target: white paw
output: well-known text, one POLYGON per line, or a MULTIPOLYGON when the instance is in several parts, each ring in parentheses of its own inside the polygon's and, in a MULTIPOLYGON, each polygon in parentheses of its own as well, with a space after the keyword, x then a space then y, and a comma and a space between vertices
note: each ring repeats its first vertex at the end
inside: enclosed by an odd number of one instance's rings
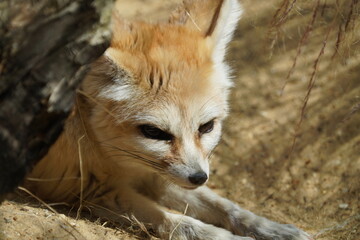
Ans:
POLYGON ((231 232, 222 228, 217 227, 213 225, 204 223, 196 219, 186 216, 176 215, 178 214, 166 213, 168 220, 166 224, 159 226, 158 230, 159 236, 163 239, 190 240, 190 239, 207 240, 255 240, 250 237, 243 237, 232 234, 231 232))
POLYGON ((233 226, 233 231, 237 234, 242 234, 253 237, 257 240, 312 240, 311 236, 305 232, 297 228, 293 225, 289 224, 280 224, 267 219, 256 215, 248 211, 240 209, 234 210, 231 215, 231 222, 233 226))
POLYGON ((252 232, 256 239, 261 240, 310 240, 312 239, 309 234, 297 228, 293 225, 289 224, 281 224, 273 222, 266 220, 269 221, 264 224, 254 227, 252 232))

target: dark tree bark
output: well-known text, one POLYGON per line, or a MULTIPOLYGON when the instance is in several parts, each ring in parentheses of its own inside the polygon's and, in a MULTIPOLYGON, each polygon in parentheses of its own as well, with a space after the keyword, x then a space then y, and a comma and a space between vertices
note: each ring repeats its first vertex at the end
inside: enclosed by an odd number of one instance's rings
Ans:
POLYGON ((43 157, 62 131, 64 122, 73 105, 75 89, 87 71, 90 63, 103 53, 107 46, 109 35, 107 25, 111 1, 101 0, 27 0, 0 0, 0 199, 4 194, 13 190, 23 179, 25 175, 37 161, 43 157))

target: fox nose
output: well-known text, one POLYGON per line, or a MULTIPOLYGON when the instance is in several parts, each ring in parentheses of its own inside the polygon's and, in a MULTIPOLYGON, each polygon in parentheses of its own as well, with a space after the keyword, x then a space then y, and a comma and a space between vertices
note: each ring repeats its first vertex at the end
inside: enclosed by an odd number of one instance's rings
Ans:
POLYGON ((200 185, 204 183, 205 183, 208 178, 207 174, 206 173, 201 171, 202 172, 198 172, 193 174, 188 177, 189 180, 192 184, 196 185, 200 185))

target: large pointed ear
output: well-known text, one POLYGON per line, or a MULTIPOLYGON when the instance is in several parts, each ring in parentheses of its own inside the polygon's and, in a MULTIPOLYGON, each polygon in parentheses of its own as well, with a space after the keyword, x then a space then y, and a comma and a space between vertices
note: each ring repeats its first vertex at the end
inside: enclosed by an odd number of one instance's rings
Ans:
POLYGON ((183 6, 174 11, 170 18, 169 22, 173 24, 179 24, 184 25, 189 28, 194 29, 201 32, 206 38, 210 38, 213 44, 214 50, 214 59, 217 63, 223 61, 227 44, 229 43, 235 30, 236 26, 242 12, 241 7, 238 0, 184 0, 183 6))
POLYGON ((134 41, 135 36, 138 29, 137 28, 137 23, 134 21, 130 21, 126 19, 121 16, 120 15, 116 7, 113 11, 111 21, 111 29, 112 35, 110 47, 116 47, 122 49, 129 49, 133 48, 136 43, 134 41))

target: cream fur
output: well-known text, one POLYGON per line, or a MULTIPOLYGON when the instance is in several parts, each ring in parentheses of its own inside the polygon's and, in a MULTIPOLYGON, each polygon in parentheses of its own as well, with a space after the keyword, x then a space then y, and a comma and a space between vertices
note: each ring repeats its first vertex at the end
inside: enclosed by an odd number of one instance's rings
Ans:
POLYGON ((46 156, 34 169, 25 185, 40 197, 48 201, 76 203, 87 206, 98 216, 122 222, 121 214, 133 215, 139 220, 150 225, 161 238, 168 239, 172 233, 173 239, 229 239, 248 240, 253 238, 240 236, 255 236, 260 239, 301 240, 309 239, 308 235, 295 227, 276 223, 242 209, 232 202, 217 195, 203 185, 206 179, 200 183, 194 183, 190 177, 197 173, 202 172, 209 176, 209 157, 220 139, 222 122, 228 111, 227 97, 231 82, 229 69, 224 62, 225 49, 232 36, 241 13, 241 9, 237 0, 186 0, 184 5, 174 12, 168 23, 151 24, 142 22, 128 22, 115 18, 113 39, 110 47, 100 59, 96 61, 81 87, 76 99, 76 106, 73 113, 66 122, 65 131, 46 156), (147 137, 142 131, 142 125, 151 125, 167 133, 171 138, 166 140, 147 137), (164 207, 182 212, 188 203, 189 209, 186 216, 167 211, 164 207), (210 126, 206 132, 200 132, 201 126, 210 126))

